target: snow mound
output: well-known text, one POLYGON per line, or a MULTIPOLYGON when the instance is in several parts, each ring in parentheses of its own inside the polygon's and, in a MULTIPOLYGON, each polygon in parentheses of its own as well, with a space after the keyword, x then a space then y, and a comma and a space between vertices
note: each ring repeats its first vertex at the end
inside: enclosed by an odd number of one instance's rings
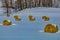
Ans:
MULTIPOLYGON (((43 33, 44 31, 43 30, 39 30, 38 32, 43 33)), ((60 29, 58 32, 55 32, 59 34, 60 33, 60 29)))
MULTIPOLYGON (((17 24, 12 24, 12 26, 15 26, 17 24)), ((0 26, 3 26, 3 24, 0 24, 0 26)))

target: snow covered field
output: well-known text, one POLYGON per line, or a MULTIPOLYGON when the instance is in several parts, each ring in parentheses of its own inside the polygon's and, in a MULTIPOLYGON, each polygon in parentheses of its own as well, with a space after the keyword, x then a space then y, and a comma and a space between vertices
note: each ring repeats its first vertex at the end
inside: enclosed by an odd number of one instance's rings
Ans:
MULTIPOLYGON (((13 12, 10 17, 2 16, 0 16, 0 40, 60 40, 59 36, 60 38, 60 32, 59 30, 59 33, 50 34, 48 33, 44 33, 43 30, 46 24, 50 23, 58 25, 59 29, 60 30, 60 12, 60 8, 42 8, 41 7, 37 8, 25 9, 23 10, 18 12, 13 14, 13 12), (2 21, 6 19, 9 20, 11 20, 13 23, 13 25, 9 26, 4 26, 2 25, 2 21), (36 21, 32 22, 28 20, 28 16, 31 15, 36 18, 36 21), (48 16, 50 19, 51 20, 46 22, 42 20, 42 16, 48 16), (19 21, 15 21, 13 17, 14 15, 17 15, 23 20, 19 21)), ((1 12, 2 12, 2 10, 0 11, 1 12)), ((0 13, 0 14, 1 14, 2 13, 0 13)))

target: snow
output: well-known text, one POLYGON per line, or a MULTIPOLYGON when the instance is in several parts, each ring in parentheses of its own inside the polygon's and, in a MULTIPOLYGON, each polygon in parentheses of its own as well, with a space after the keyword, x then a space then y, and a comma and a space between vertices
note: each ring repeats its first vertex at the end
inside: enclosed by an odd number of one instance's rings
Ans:
MULTIPOLYGON (((38 17, 45 16, 52 17, 56 16, 60 17, 60 8, 51 8, 41 7, 38 7, 34 8, 30 8, 32 9, 28 8, 17 12, 14 12, 14 10, 11 10, 11 14, 10 12, 11 16, 17 15, 20 16, 30 16, 28 15, 36 16, 40 16, 38 17)), ((5 12, 5 11, 7 11, 2 8, 0 8, 0 16, 3 15, 5 15, 5 12)))
POLYGON ((49 16, 47 17, 52 16, 50 17, 56 16, 60 16, 60 8, 45 8, 37 7, 39 8, 35 7, 37 8, 25 9, 14 14, 12 15, 16 15, 25 16, 29 16, 30 15, 42 17, 40 16, 49 16))
POLYGON ((55 27, 58 25, 55 24, 51 24, 55 27))
POLYGON ((11 22, 9 19, 8 22, 11 22))
MULTIPOLYGON (((7 40, 16 40, 17 39, 17 40, 32 40, 33 39, 33 40, 36 40, 36 38, 39 38, 37 40, 43 39, 42 40, 47 40, 47 38, 51 40, 52 39, 52 40, 60 39, 58 37, 60 37, 59 35, 60 35, 60 31, 57 32, 56 35, 48 34, 43 31, 44 27, 47 23, 54 23, 54 24, 57 24, 58 26, 60 26, 59 24, 60 24, 59 20, 60 21, 59 17, 60 17, 60 8, 42 8, 42 7, 38 7, 38 8, 37 7, 36 8, 31 8, 31 9, 30 8, 22 10, 15 13, 15 12, 12 12, 12 14, 10 15, 10 17, 0 16, 0 34, 1 35, 0 38, 3 38, 2 40, 6 40, 6 39, 4 39, 4 38, 9 38, 7 40), (7 26, 5 27, 5 26, 4 27, 2 23, 3 20, 7 19, 7 20, 11 20, 13 22, 11 26, 8 26, 8 27, 7 26), (44 21, 43 22, 41 18, 42 16, 47 16, 50 17, 50 18, 53 17, 51 20, 51 21, 48 22, 44 22, 44 21), (22 21, 16 22, 16 21, 15 22, 13 17, 14 15, 18 15, 22 19, 22 21), (32 15, 34 18, 37 18, 35 22, 30 22, 30 21, 28 21, 28 18, 25 17, 28 17, 29 15, 32 15), (18 37, 16 38, 16 36, 18 37), (20 39, 23 38, 23 39, 20 39), (57 34, 59 34, 57 35, 57 34), (58 17, 58 18, 57 18, 58 17), (54 19, 53 19, 54 18, 54 19), (57 36, 58 36, 58 37, 57 36), (54 38, 53 37, 54 37, 54 38)), ((0 8, 1 12, 3 12, 3 10, 2 10, 0 8)), ((1 15, 2 13, 0 13, 1 15)), ((3 13, 4 14, 4 13, 3 13)), ((60 27, 59 28, 60 28, 60 27)))
POLYGON ((15 13, 13 9, 10 15, 10 17, 7 17, 2 14, 6 14, 3 12, 7 11, 5 10, 4 9, 0 7, 0 15, 3 15, 1 16, 0 17, 0 39, 3 40, 57 40, 58 39, 59 40, 60 38, 59 39, 60 36, 60 8, 50 8, 46 7, 48 8, 44 7, 40 7, 32 8, 31 9, 29 8, 16 12, 15 13), (49 24, 47 23, 57 24, 54 26, 58 25, 59 29, 59 32, 58 30, 57 34, 53 35, 54 34, 49 34, 49 36, 46 32, 46 35, 43 30, 46 24, 49 24), (7 27, 3 26, 2 22, 4 21, 2 20, 6 20, 4 19, 12 21, 12 25, 7 27), (51 18, 51 20, 47 22, 43 21, 42 21, 41 17, 44 16, 49 16, 47 17, 51 18), (29 19, 25 17, 29 17, 27 16, 32 15, 35 19, 36 17, 36 21, 32 22, 27 20, 29 19), (18 21, 18 22, 14 20, 14 17, 12 16, 17 15, 22 19, 22 21, 18 21))

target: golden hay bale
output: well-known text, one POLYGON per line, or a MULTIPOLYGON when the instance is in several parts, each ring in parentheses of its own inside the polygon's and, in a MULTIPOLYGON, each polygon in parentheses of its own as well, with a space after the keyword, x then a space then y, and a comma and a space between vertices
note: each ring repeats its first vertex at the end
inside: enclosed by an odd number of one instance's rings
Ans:
POLYGON ((44 32, 54 33, 58 32, 58 26, 54 24, 47 24, 44 29, 44 32))
POLYGON ((9 20, 4 20, 3 23, 4 26, 7 26, 12 25, 12 22, 9 20))
POLYGON ((15 21, 20 21, 22 19, 20 18, 16 15, 17 16, 14 16, 15 21))
POLYGON ((30 21, 35 21, 37 19, 34 18, 32 18, 34 17, 30 15, 29 18, 30 21))
POLYGON ((49 21, 51 19, 49 17, 45 16, 44 16, 41 18, 45 21, 49 21))

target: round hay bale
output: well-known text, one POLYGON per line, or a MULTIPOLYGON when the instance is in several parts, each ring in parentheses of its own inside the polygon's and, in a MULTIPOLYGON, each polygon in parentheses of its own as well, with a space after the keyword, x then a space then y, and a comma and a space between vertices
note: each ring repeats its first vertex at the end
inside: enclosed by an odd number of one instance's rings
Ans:
POLYGON ((58 26, 54 24, 47 24, 44 29, 44 32, 54 33, 58 32, 58 26))
POLYGON ((19 18, 16 14, 14 17, 15 21, 20 21, 22 19, 20 18, 19 18))
POLYGON ((30 22, 31 21, 35 21, 36 20, 31 14, 29 17, 30 22))
POLYGON ((3 20, 3 25, 6 26, 12 25, 12 22, 9 20, 3 20))
POLYGON ((51 19, 49 17, 45 16, 44 16, 41 18, 45 21, 49 21, 51 19))

